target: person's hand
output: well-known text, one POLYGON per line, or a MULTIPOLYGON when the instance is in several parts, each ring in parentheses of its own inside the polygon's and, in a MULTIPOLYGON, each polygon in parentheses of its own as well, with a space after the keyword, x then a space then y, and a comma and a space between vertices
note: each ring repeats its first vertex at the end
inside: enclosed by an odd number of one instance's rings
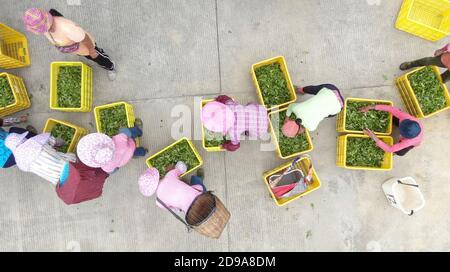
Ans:
POLYGON ((98 56, 99 55, 95 49, 96 48, 93 48, 89 50, 89 55, 92 59, 96 59, 98 56))
POLYGON ((363 131, 365 135, 369 136, 371 138, 376 141, 378 139, 376 135, 369 129, 364 129, 363 131))
POLYGON ((177 163, 175 167, 177 169, 183 174, 187 171, 187 167, 185 163, 181 161, 177 162, 177 163))
POLYGON ((358 110, 361 112, 366 113, 370 110, 376 109, 375 108, 375 106, 364 106, 366 107, 362 107, 358 110))

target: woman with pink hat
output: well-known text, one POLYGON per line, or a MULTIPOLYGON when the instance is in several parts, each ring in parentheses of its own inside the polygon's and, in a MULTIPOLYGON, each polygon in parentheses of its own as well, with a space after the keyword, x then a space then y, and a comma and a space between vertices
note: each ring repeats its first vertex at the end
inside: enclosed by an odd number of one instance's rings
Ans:
POLYGON ((29 132, 27 131, 21 134, 15 133, 10 133, 5 140, 5 146, 11 150, 14 156, 17 165, 20 170, 33 173, 39 176, 55 185, 60 182, 64 182, 67 177, 67 173, 70 161, 75 162, 77 157, 73 154, 64 154, 56 151, 54 147, 62 144, 61 142, 51 136, 50 133, 43 133, 27 139, 29 132))
POLYGON ((251 103, 244 106, 239 104, 225 94, 217 97, 214 101, 208 103, 202 108, 201 119, 203 126, 210 131, 226 136, 229 139, 221 146, 229 151, 235 151, 240 148, 240 140, 241 134, 253 137, 262 137, 268 134, 268 117, 266 108, 261 105, 251 103))
POLYGON ((112 137, 112 138, 102 133, 92 133, 85 136, 80 140, 77 146, 77 154, 79 159, 86 165, 90 167, 103 169, 106 173, 111 174, 126 164, 134 157, 141 157, 146 155, 147 151, 144 147, 136 147, 135 139, 142 136, 142 130, 139 126, 143 123, 140 119, 136 119, 136 124, 141 124, 132 128, 123 128, 118 135, 112 137))
POLYGON ((160 181, 159 171, 155 168, 147 169, 139 178, 138 183, 140 192, 147 198, 156 193, 156 202, 157 206, 170 212, 180 221, 188 227, 188 229, 193 229, 204 235, 213 238, 219 238, 228 221, 230 216, 228 211, 219 199, 210 192, 207 192, 203 184, 203 170, 199 169, 196 176, 192 176, 190 185, 180 179, 180 176, 187 171, 187 166, 182 162, 178 162, 173 170, 169 171, 160 181), (181 218, 176 212, 177 211, 184 213, 185 219, 181 218))
POLYGON ((64 154, 55 150, 54 147, 65 144, 58 139, 53 138, 49 133, 44 133, 27 139, 29 132, 20 134, 14 133, 10 133, 5 141, 5 145, 13 152, 18 168, 23 171, 33 173, 52 183, 55 187, 57 195, 67 204, 73 204, 97 198, 101 196, 104 183, 109 175, 102 170, 89 167, 78 161, 75 154, 70 153, 64 154))
POLYGON ((86 57, 86 58, 95 62, 108 71, 108 76, 111 80, 115 80, 116 74, 115 63, 111 61, 110 57, 101 48, 97 47, 96 43, 92 35, 70 20, 65 18, 57 11, 53 9, 47 11, 36 8, 30 8, 24 13, 23 20, 26 29, 31 32, 38 35, 43 34, 55 46, 57 50, 63 53, 71 53, 86 57))

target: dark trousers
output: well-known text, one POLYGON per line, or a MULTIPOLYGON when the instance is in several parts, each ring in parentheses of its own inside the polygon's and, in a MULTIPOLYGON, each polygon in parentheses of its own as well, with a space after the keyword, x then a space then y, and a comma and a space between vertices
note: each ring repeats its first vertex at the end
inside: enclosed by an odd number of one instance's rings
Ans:
POLYGON ((96 46, 95 45, 95 49, 98 54, 98 55, 94 60, 93 58, 89 56, 84 56, 88 59, 93 61, 103 68, 107 70, 112 71, 115 69, 115 65, 114 64, 111 60, 109 56, 104 51, 104 50, 96 46))
MULTIPOLYGON (((340 91, 335 85, 331 84, 323 84, 319 85, 315 85, 307 86, 303 88, 303 91, 308 94, 315 95, 321 90, 324 88, 331 89, 329 90, 337 91, 340 97, 343 102, 345 101, 340 91)), ((337 116, 337 113, 336 115, 332 115, 328 116, 328 118, 337 116)))
MULTIPOLYGON (((407 154, 410 150, 414 148, 414 146, 410 146, 410 147, 405 148, 394 153, 395 154, 399 156, 403 156, 407 154)), ((400 124, 399 119, 394 116, 393 117, 393 124, 397 127, 399 127, 400 124)))
MULTIPOLYGON (((441 58, 441 56, 436 56, 438 57, 428 57, 416 60, 411 62, 409 66, 409 68, 425 66, 433 65, 436 66, 443 68, 448 68, 442 63, 441 58)), ((450 71, 447 70, 447 71, 442 74, 441 75, 443 82, 446 82, 450 80, 450 71)))

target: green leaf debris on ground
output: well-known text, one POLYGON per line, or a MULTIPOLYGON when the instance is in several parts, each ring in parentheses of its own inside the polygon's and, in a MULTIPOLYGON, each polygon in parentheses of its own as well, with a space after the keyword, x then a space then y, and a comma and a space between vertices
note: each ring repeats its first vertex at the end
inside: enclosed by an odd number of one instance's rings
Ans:
POLYGON ((216 147, 220 146, 225 143, 226 139, 224 135, 220 133, 216 133, 208 130, 205 128, 203 128, 205 133, 204 135, 205 139, 205 146, 208 147, 216 147))
POLYGON ((5 76, 1 76, 3 77, 0 77, 0 108, 2 108, 11 105, 15 102, 15 99, 12 90, 6 77, 5 76))
POLYGON ((100 120, 101 132, 111 137, 117 135, 120 129, 128 127, 127 117, 126 112, 125 105, 120 105, 111 107, 100 110, 100 120))
POLYGON ((301 134, 294 138, 289 138, 285 136, 282 132, 282 127, 286 118, 286 110, 279 112, 278 117, 277 114, 271 115, 271 120, 278 142, 282 156, 286 157, 287 156, 304 151, 310 148, 306 135, 306 132, 301 134))
POLYGON ((446 107, 447 103, 445 96, 444 90, 443 86, 439 80, 431 66, 425 67, 409 75, 408 74, 408 79, 415 94, 417 98, 423 113, 427 115, 446 107))
POLYGON ((167 172, 166 167, 172 165, 176 165, 176 163, 180 161, 185 163, 187 167, 188 171, 193 168, 199 165, 199 161, 195 155, 187 140, 183 140, 169 149, 149 160, 150 164, 154 167, 159 171, 161 177, 165 176, 167 172))
POLYGON ((376 105, 381 103, 360 102, 348 100, 347 102, 346 115, 346 129, 348 130, 361 131, 367 128, 375 132, 384 133, 388 132, 389 124, 390 114, 387 112, 375 110, 371 110, 366 113, 363 113, 358 110, 362 107, 376 105))
POLYGON ((59 147, 56 148, 57 151, 65 153, 67 152, 70 145, 72 141, 74 135, 76 131, 74 128, 63 125, 58 123, 53 127, 51 131, 51 135, 56 138, 60 138, 64 140, 65 144, 63 146, 59 147))
POLYGON ((384 158, 385 151, 378 147, 375 142, 371 138, 349 137, 347 138, 346 165, 349 166, 370 167, 381 168, 384 158))
POLYGON ((63 66, 59 68, 57 80, 57 101, 58 107, 67 108, 77 108, 81 107, 81 92, 82 68, 79 66, 63 66))
POLYGON ((255 69, 255 72, 262 95, 264 103, 267 107, 271 107, 275 105, 279 105, 291 101, 291 95, 289 91, 286 79, 282 71, 279 63, 274 63, 269 65, 268 65, 255 69))

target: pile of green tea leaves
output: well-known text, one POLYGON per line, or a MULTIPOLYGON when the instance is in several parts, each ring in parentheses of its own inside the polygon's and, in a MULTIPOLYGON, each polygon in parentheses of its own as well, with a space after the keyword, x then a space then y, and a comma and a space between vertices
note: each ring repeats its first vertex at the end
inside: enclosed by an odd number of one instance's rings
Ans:
MULTIPOLYGON (((286 111, 281 111, 283 112, 279 112, 278 117, 276 114, 271 116, 271 121, 275 130, 279 129, 275 133, 277 136, 279 146, 282 156, 286 157, 287 156, 304 151, 310 148, 306 135, 306 131, 294 138, 290 138, 285 136, 282 132, 282 128, 286 117, 286 111)), ((291 117, 295 116, 292 113, 291 117)))
POLYGON ((103 109, 100 110, 100 120, 101 132, 111 137, 117 135, 120 129, 128 127, 126 111, 124 104, 112 107, 103 109))
POLYGON ((225 143, 226 139, 226 138, 223 134, 210 131, 205 128, 203 128, 205 133, 204 135, 205 139, 205 146, 208 147, 216 147, 220 146, 225 143))
POLYGON ((77 108, 81 107, 81 82, 82 78, 81 73, 81 67, 77 66, 63 66, 59 68, 57 83, 57 99, 58 107, 69 108, 77 108))
POLYGON ((181 161, 185 163, 188 171, 200 164, 194 152, 187 141, 184 140, 179 143, 155 157, 149 160, 150 164, 154 167, 159 171, 161 177, 165 176, 167 172, 166 166, 175 166, 177 162, 181 161))
POLYGON ((347 104, 346 113, 346 129, 348 130, 361 131, 367 128, 375 132, 386 133, 389 127, 390 114, 387 112, 375 110, 371 110, 366 113, 361 112, 358 110, 362 107, 376 105, 381 103, 360 102, 348 100, 347 104))
POLYGON ((270 107, 288 102, 292 99, 288 88, 286 79, 282 71, 279 63, 274 63, 256 69, 255 72, 257 78, 258 84, 260 88, 265 106, 270 107))
POLYGON ((416 72, 409 75, 408 79, 415 94, 417 98, 423 113, 427 115, 437 111, 447 106, 447 104, 443 86, 442 85, 434 71, 431 67, 426 67, 416 72))
POLYGON ((61 124, 57 124, 52 128, 51 133, 51 135, 56 138, 60 138, 60 139, 64 140, 65 144, 62 146, 56 148, 57 151, 65 153, 67 152, 76 131, 75 129, 61 124))
POLYGON ((369 167, 380 168, 384 159, 385 152, 377 146, 375 141, 370 138, 348 137, 347 142, 346 165, 350 166, 369 167))
POLYGON ((11 105, 15 102, 15 99, 12 90, 6 77, 2 76, 1 78, 0 76, 0 108, 2 108, 11 105))

